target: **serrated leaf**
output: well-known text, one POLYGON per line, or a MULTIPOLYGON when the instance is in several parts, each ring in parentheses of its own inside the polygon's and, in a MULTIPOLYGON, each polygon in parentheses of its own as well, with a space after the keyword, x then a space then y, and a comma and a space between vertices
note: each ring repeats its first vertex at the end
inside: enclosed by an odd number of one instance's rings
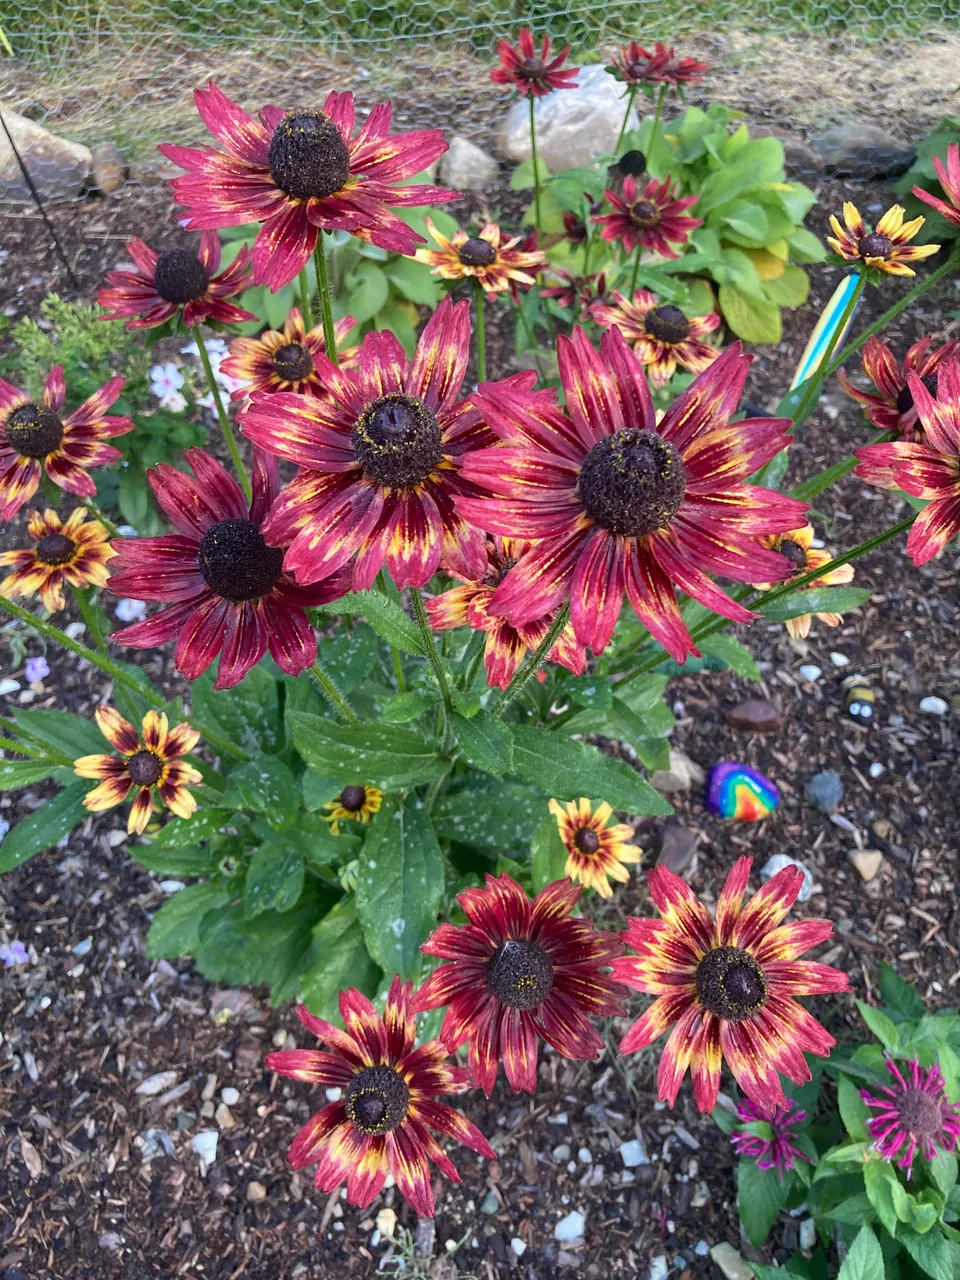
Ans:
POLYGON ((568 678, 563 681, 561 693, 577 705, 588 708, 607 709, 612 705, 612 692, 609 682, 601 676, 594 675, 568 678))
POLYGON ((300 790, 296 779, 289 767, 275 756, 260 753, 241 765, 230 774, 226 802, 262 815, 274 826, 285 826, 295 820, 300 807, 300 790))
POLYGON ((215 834, 233 819, 235 813, 228 808, 201 808, 189 818, 172 818, 153 838, 155 845, 167 847, 192 847, 215 834))
POLYGON ((449 761, 441 757, 433 746, 412 730, 397 726, 381 726, 370 724, 346 725, 308 713, 292 712, 287 717, 294 741, 301 756, 310 767, 323 776, 337 777, 343 785, 352 784, 375 785, 387 791, 435 781, 449 769, 449 761))
POLYGON ((665 737, 651 736, 649 732, 649 725, 642 714, 638 713, 620 699, 614 697, 609 715, 609 721, 614 731, 635 750, 638 756, 647 769, 654 771, 665 770, 669 767, 669 744, 665 737))
POLYGON ((338 1004, 339 991, 353 987, 371 997, 380 985, 381 970, 369 955, 354 900, 344 900, 336 904, 314 927, 309 958, 301 976, 301 997, 311 1013, 342 1026, 338 1004))
POLYGON ((409 691, 394 695, 384 703, 381 710, 381 719, 387 723, 394 724, 401 724, 408 723, 416 719, 435 705, 435 701, 418 691, 409 691))
POLYGON ((737 1165, 738 1207, 742 1226, 751 1243, 757 1247, 763 1244, 785 1202, 789 1187, 787 1179, 782 1184, 776 1169, 761 1170, 754 1159, 742 1158, 737 1165))
POLYGON ((83 798, 93 788, 89 780, 79 780, 66 787, 40 808, 32 812, 9 831, 0 844, 0 874, 22 865, 32 857, 56 844, 90 813, 83 805, 83 798))
POLYGON ((838 1083, 838 1105, 843 1122, 849 1136, 856 1142, 868 1142, 872 1140, 866 1122, 871 1114, 858 1089, 847 1076, 840 1076, 838 1083))
POLYGON ((848 587, 816 587, 809 589, 804 589, 782 596, 768 604, 764 604, 762 598, 752 606, 769 620, 783 622, 791 618, 811 613, 832 613, 845 614, 869 601, 873 593, 871 589, 848 587))
POLYGON ((277 681, 259 666, 252 669, 241 684, 230 690, 214 691, 214 675, 209 669, 191 685, 193 721, 202 732, 204 724, 251 755, 263 752, 275 753, 283 747, 284 736, 279 704, 277 681))
POLYGON ((57 762, 46 762, 38 760, 1 760, 0 765, 0 791, 17 790, 48 778, 59 767, 57 762))
POLYGON ((960 1102, 960 1057, 948 1044, 941 1044, 938 1049, 937 1060, 944 1079, 945 1089, 948 1100, 954 1103, 960 1102))
POLYGON ((305 871, 304 857, 300 850, 288 844, 266 841, 256 850, 247 867, 243 896, 243 912, 245 918, 250 919, 267 910, 285 912, 293 908, 299 899, 303 888, 305 871))
POLYGON ((227 905, 230 899, 230 892, 225 882, 215 879, 208 882, 190 886, 180 890, 161 907, 152 920, 146 940, 146 956, 150 959, 166 958, 170 959, 196 955, 199 945, 199 929, 201 921, 207 912, 227 905))
POLYGON ((484 710, 479 710, 473 718, 467 718, 455 712, 450 717, 451 726, 466 760, 475 767, 498 777, 511 770, 513 757, 511 730, 505 723, 484 710))
POLYGON ((777 278, 765 280, 763 287, 763 291, 769 301, 780 307, 788 307, 793 308, 801 306, 807 301, 810 290, 810 282, 806 272, 799 266, 787 266, 777 278))
POLYGON ((319 643, 319 653, 325 669, 341 693, 347 696, 368 678, 376 663, 378 652, 378 642, 376 634, 370 626, 361 623, 348 630, 342 625, 334 636, 322 638, 319 643))
POLYGON ((337 778, 330 776, 322 776, 307 768, 302 777, 300 783, 305 808, 312 813, 322 809, 325 804, 339 795, 343 788, 343 784, 337 778))
POLYGON ((606 757, 596 748, 557 733, 527 725, 519 725, 514 728, 514 756, 512 773, 560 799, 569 800, 585 795, 605 800, 615 809, 637 814, 671 815, 674 809, 639 774, 624 762, 606 757))
POLYGON ((737 674, 756 681, 762 680, 762 674, 752 654, 736 637, 727 632, 720 631, 705 637, 698 644, 703 653, 721 659, 737 674))
POLYGON ((271 1003, 278 1004, 293 997, 299 986, 299 977, 311 952, 313 926, 329 905, 329 894, 315 889, 306 894, 294 911, 282 913, 267 911, 250 920, 244 918, 240 904, 232 904, 206 913, 199 925, 199 943, 195 958, 197 968, 208 980, 243 985, 271 984, 271 1003))
POLYGON ((389 293, 389 282, 381 267, 367 258, 357 263, 352 274, 353 284, 348 286, 345 304, 346 311, 353 315, 358 324, 374 317, 386 303, 389 293))
POLYGON ((879 991, 884 1004, 908 1019, 920 1019, 925 1015, 925 1008, 923 999, 913 986, 906 982, 887 962, 881 962, 879 970, 879 991))
POLYGON ((411 258, 400 258, 394 260, 386 270, 387 277, 403 296, 415 304, 435 308, 439 300, 439 290, 436 277, 433 275, 430 267, 411 258))
POLYGON ((891 1182, 897 1182, 897 1176, 888 1162, 874 1159, 863 1164, 863 1174, 867 1197, 881 1223, 892 1236, 896 1236, 898 1225, 898 1219, 895 1207, 891 1182))
POLYGON ((871 1031, 887 1051, 894 1052, 899 1048, 899 1034, 896 1026, 889 1017, 880 1010, 857 999, 857 1006, 864 1020, 871 1031))
MULTIPOLYGON (((954 1265, 954 1248, 939 1232, 919 1233, 904 1225, 898 1234, 898 1238, 919 1268, 934 1280, 956 1280, 957 1271, 954 1265)), ((849 1280, 841 1272, 840 1280, 849 1280)), ((867 1280, 874 1280, 871 1275, 867 1280)))
POLYGON ((934 1159, 928 1162, 928 1168, 931 1179, 944 1198, 948 1197, 956 1184, 958 1177, 958 1159, 952 1152, 938 1151, 934 1159))
POLYGON ((394 600, 376 591, 349 592, 336 601, 324 606, 324 612, 331 614, 361 614, 380 636, 393 646, 413 655, 422 655, 424 651, 420 634, 415 623, 394 600))
POLYGON ((840 1268, 837 1280, 884 1280, 884 1264, 883 1253, 879 1243, 869 1226, 863 1226, 859 1232, 849 1250, 840 1268))

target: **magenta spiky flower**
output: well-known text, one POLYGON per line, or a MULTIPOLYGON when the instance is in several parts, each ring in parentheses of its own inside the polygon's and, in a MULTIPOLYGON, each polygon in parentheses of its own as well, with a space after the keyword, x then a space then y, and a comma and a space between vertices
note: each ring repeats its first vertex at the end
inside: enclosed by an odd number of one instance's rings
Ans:
POLYGON ((786 1107, 767 1108, 745 1097, 737 1106, 737 1117, 745 1124, 761 1122, 769 1126, 771 1132, 769 1138, 738 1130, 730 1136, 738 1155, 752 1157, 762 1171, 776 1168, 781 1184, 798 1159, 815 1163, 795 1142, 797 1129, 807 1120, 806 1112, 798 1108, 794 1099, 788 1099, 786 1107))
POLYGON ((953 1150, 960 1139, 960 1103, 951 1103, 946 1096, 943 1077, 937 1065, 925 1070, 916 1058, 907 1063, 903 1074, 894 1060, 888 1058, 887 1066, 895 1084, 877 1087, 875 1094, 866 1089, 860 1090, 863 1101, 880 1113, 866 1122, 874 1141, 874 1147, 885 1160, 894 1161, 911 1176, 913 1161, 918 1149, 925 1159, 932 1160, 939 1152, 953 1150))

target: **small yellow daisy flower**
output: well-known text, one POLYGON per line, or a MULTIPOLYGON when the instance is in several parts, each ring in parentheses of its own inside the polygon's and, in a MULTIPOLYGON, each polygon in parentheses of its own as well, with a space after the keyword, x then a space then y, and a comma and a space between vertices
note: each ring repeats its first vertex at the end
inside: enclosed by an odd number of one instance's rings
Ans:
POLYGON ((888 274, 912 277, 916 273, 905 263, 923 259, 935 254, 940 248, 939 244, 912 245, 908 243, 918 232, 925 222, 923 216, 904 223, 904 208, 895 204, 882 215, 874 231, 869 231, 856 206, 849 201, 843 204, 844 228, 835 215, 830 215, 830 226, 836 235, 827 238, 827 243, 846 261, 857 261, 888 274))
POLYGON ((593 813, 589 799, 581 798, 578 802, 569 802, 564 806, 554 798, 549 801, 549 811, 556 817, 561 839, 568 852, 564 874, 573 881, 594 889, 602 897, 612 897, 610 878, 624 884, 630 878, 625 865, 640 863, 641 850, 628 842, 634 835, 634 829, 625 824, 618 824, 608 828, 607 824, 612 814, 612 807, 603 801, 593 813))
POLYGON ((346 819, 368 823, 373 815, 379 811, 382 803, 384 792, 374 787, 359 785, 352 785, 344 788, 338 797, 326 803, 323 807, 327 812, 324 819, 329 822, 332 834, 340 835, 339 822, 346 819))

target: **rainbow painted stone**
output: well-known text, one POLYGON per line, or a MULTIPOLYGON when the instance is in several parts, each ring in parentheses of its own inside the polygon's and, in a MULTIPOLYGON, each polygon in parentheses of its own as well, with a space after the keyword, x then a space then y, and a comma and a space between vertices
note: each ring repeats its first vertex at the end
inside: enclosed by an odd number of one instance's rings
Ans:
POLYGON ((721 817, 755 822, 765 817, 777 807, 780 797, 778 789, 773 782, 752 767, 737 762, 722 761, 711 768, 707 781, 705 802, 709 811, 721 817))

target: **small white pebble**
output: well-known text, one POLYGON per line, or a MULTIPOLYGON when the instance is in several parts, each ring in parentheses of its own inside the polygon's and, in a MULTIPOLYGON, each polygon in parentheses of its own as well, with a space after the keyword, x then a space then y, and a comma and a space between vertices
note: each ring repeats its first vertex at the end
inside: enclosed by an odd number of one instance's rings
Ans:
POLYGON ((571 1173, 576 1172, 577 1168, 576 1161, 570 1160, 567 1165, 567 1171, 571 1173))
POLYGON ((159 887, 161 891, 167 894, 173 894, 178 892, 185 887, 185 883, 181 881, 173 879, 161 881, 159 887))
POLYGON ((330 1087, 325 1090, 325 1095, 328 1102, 335 1102, 339 1101, 342 1095, 342 1089, 338 1087, 330 1087))
POLYGON ((879 778, 884 772, 884 765, 878 762, 874 762, 869 767, 868 773, 871 778, 879 778))
POLYGON ((799 1241, 801 1250, 807 1252, 813 1250, 816 1244, 817 1237, 816 1224, 812 1218, 807 1218, 800 1223, 799 1232, 799 1241))
POLYGON ((592 1152, 588 1149, 582 1146, 578 1151, 578 1158, 581 1163, 588 1164, 592 1163, 593 1159, 592 1152))
POLYGON ((10 678, 0 680, 0 696, 5 696, 19 691, 21 688, 20 682, 10 678))
POLYGON ((522 1257, 526 1251, 527 1247, 526 1243, 518 1237, 511 1238, 511 1247, 517 1257, 522 1257))
POLYGON ((240 1093, 235 1087, 226 1087, 221 1090, 221 1100, 228 1106, 234 1106, 240 1101, 240 1093))
POLYGON ((919 704, 920 711, 926 713, 941 716, 946 715, 949 709, 949 704, 944 700, 935 696, 929 696, 922 699, 919 704))
POLYGON ((216 1159, 219 1136, 219 1131, 201 1131, 195 1135, 191 1142, 191 1148, 201 1159, 207 1165, 214 1163, 216 1159))
POLYGON ((585 1222, 583 1215, 577 1211, 572 1211, 558 1222, 554 1228, 553 1235, 559 1241, 568 1243, 583 1237, 585 1222))
POLYGON ((830 652, 830 660, 835 667, 844 667, 850 664, 850 658, 844 654, 837 652, 830 652))
POLYGON ((88 954, 92 946, 92 937, 88 936, 72 948, 73 953, 79 957, 88 954))
POLYGON ((709 1254, 710 1247, 705 1241, 700 1240, 695 1247, 695 1253, 699 1256, 705 1256, 709 1254))
POLYGON ((565 1112, 561 1112, 547 1118, 549 1123, 564 1126, 568 1125, 568 1114, 565 1112))
POLYGON ((445 1248, 448 1253, 453 1254, 457 1250, 459 1242, 451 1238, 445 1241, 445 1248))
POLYGON ((666 1280, 669 1271, 667 1259, 664 1255, 659 1255, 652 1258, 648 1274, 650 1280, 666 1280))
POLYGON ((622 1144, 618 1150, 625 1167, 629 1169, 650 1163, 648 1156, 643 1144, 638 1139, 633 1139, 622 1144))
POLYGON ((69 639, 77 640, 83 635, 86 630, 85 624, 81 622, 74 622, 67 625, 64 629, 64 633, 69 639))
POLYGON ((814 664, 805 664, 800 666, 799 671, 800 676, 806 681, 812 683, 819 679, 822 674, 822 669, 814 664))
POLYGON ((564 1143, 559 1145, 554 1148, 552 1154, 555 1160, 562 1163, 570 1159, 570 1149, 569 1145, 564 1143))

